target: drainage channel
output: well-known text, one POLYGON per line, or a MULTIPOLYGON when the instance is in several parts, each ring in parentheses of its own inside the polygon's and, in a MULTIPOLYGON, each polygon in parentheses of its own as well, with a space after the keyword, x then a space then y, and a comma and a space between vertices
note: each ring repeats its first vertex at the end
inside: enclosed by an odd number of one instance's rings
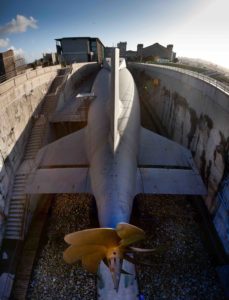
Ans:
MULTIPOLYGON (((183 196, 161 196, 139 195, 135 198, 131 222, 146 231, 146 240, 135 246, 158 249, 152 254, 143 254, 134 256, 137 262, 136 267, 138 284, 140 293, 138 298, 147 300, 156 299, 225 299, 222 288, 219 282, 215 268, 216 262, 202 234, 203 228, 199 220, 201 216, 191 200, 183 196)), ((32 262, 28 258, 24 250, 16 277, 13 293, 13 299, 58 299, 93 300, 97 298, 96 276, 84 270, 79 264, 73 265, 66 265, 61 255, 67 246, 63 240, 64 234, 75 231, 98 226, 94 197, 86 194, 76 195, 65 194, 56 196, 52 202, 51 213, 43 231, 41 242, 37 250, 36 258, 32 262), (24 284, 24 293, 17 294, 17 287, 20 282, 24 284), (31 277, 24 273, 19 269, 30 270, 31 277)), ((33 235, 29 233, 27 240, 28 245, 40 233, 33 231, 33 235)))

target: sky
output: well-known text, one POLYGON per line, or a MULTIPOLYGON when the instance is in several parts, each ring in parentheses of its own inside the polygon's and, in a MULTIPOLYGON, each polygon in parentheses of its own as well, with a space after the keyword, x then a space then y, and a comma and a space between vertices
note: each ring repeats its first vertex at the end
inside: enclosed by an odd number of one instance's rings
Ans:
POLYGON ((43 52, 52 52, 56 51, 54 38, 77 36, 84 36, 99 37, 105 46, 114 46, 121 41, 126 41, 128 50, 136 50, 137 44, 142 42, 146 47, 157 42, 163 45, 173 44, 178 57, 180 56, 207 60, 224 67, 229 68, 229 0, 82 0, 57 0, 53 1, 47 0, 0 0, 0 53, 10 48, 14 49, 18 53, 23 54, 28 62, 41 57, 43 52))

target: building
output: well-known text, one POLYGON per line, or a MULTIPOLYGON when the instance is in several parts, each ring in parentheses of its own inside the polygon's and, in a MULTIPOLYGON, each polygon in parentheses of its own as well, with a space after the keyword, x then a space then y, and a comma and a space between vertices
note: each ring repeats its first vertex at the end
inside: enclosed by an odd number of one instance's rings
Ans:
MULTIPOLYGON (((119 42, 117 45, 117 46, 120 50, 120 57, 122 57, 126 58, 126 54, 127 52, 126 50, 127 46, 127 42, 119 42)), ((112 52, 115 47, 105 47, 105 57, 110 58, 112 54, 112 52)))
POLYGON ((125 59, 126 56, 127 42, 119 42, 117 45, 117 46, 120 50, 120 57, 124 57, 125 59))
POLYGON ((136 61, 137 55, 137 51, 129 50, 127 50, 126 53, 126 57, 127 61, 136 61))
POLYGON ((137 55, 140 59, 141 60, 142 59, 143 49, 143 44, 138 44, 137 47, 137 55))
POLYGON ((165 47, 159 44, 160 43, 156 43, 154 44, 144 48, 143 45, 144 44, 138 44, 137 47, 137 59, 141 61, 149 61, 149 60, 161 62, 172 61, 175 59, 176 55, 177 54, 173 52, 173 45, 171 44, 167 45, 167 47, 165 47))
POLYGON ((105 47, 105 56, 106 58, 110 58, 112 54, 112 52, 115 47, 105 47))
POLYGON ((43 53, 43 66, 45 66, 54 65, 58 63, 57 54, 57 53, 52 52, 50 53, 43 53))
POLYGON ((1 81, 3 81, 10 78, 14 76, 16 76, 16 64, 15 60, 14 51, 12 50, 8 50, 8 51, 1 53, 0 54, 0 77, 2 77, 2 80, 0 80, 1 81))
POLYGON ((57 53, 60 61, 69 64, 76 62, 83 62, 96 61, 100 63, 102 63, 104 56, 104 46, 101 41, 97 38, 85 37, 66 37, 68 38, 64 38, 56 39, 56 43, 57 53))

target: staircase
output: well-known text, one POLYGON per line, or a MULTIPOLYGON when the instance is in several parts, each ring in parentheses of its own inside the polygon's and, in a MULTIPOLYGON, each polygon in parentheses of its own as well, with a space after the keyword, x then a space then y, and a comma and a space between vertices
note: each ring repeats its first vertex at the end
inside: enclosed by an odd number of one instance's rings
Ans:
POLYGON ((13 191, 10 203, 6 229, 5 234, 5 238, 8 239, 22 239, 23 237, 24 218, 25 210, 27 202, 26 196, 24 192, 25 188, 26 180, 26 175, 24 174, 19 174, 15 176, 14 182, 13 191))
POLYGON ((33 167, 33 162, 39 149, 43 146, 45 141, 48 130, 48 124, 49 126, 48 118, 54 111, 56 107, 58 97, 56 96, 59 86, 64 83, 64 81, 69 71, 68 69, 64 69, 63 73, 55 78, 49 90, 49 94, 47 94, 44 100, 39 117, 35 121, 32 128, 25 150, 22 162, 15 176, 14 180, 12 196, 11 198, 5 233, 5 239, 10 239, 23 240, 25 233, 27 216, 28 212, 29 205, 29 201, 25 193, 25 189, 28 176, 33 167), (66 74, 63 76, 62 74, 66 74))
POLYGON ((56 96, 54 95, 47 95, 44 102, 41 110, 41 114, 46 115, 44 116, 49 116, 51 113, 52 112, 55 110, 56 106, 56 96))
POLYGON ((44 124, 35 124, 32 129, 30 137, 28 143, 26 147, 24 156, 24 160, 34 159, 39 149, 40 149, 42 145, 45 128, 44 124))
POLYGON ((57 92, 58 86, 59 88, 64 81, 66 77, 65 75, 60 75, 56 76, 56 77, 52 83, 49 89, 48 94, 55 94, 57 92))

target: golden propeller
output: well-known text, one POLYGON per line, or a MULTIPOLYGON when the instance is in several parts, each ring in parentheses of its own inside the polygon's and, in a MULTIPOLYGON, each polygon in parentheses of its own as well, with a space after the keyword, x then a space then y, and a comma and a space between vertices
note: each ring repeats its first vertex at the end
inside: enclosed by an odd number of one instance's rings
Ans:
POLYGON ((102 259, 110 270, 114 284, 115 289, 118 290, 121 273, 129 274, 122 269, 122 263, 123 259, 127 259, 133 263, 134 261, 132 257, 127 255, 127 253, 136 252, 151 252, 156 250, 154 249, 145 249, 130 247, 131 244, 145 238, 145 234, 143 230, 133 225, 126 223, 118 223, 115 229, 111 228, 96 228, 84 230, 68 234, 63 239, 70 245, 64 252, 63 257, 66 262, 70 264, 81 261, 84 268, 91 272, 96 273, 99 265, 102 259))

